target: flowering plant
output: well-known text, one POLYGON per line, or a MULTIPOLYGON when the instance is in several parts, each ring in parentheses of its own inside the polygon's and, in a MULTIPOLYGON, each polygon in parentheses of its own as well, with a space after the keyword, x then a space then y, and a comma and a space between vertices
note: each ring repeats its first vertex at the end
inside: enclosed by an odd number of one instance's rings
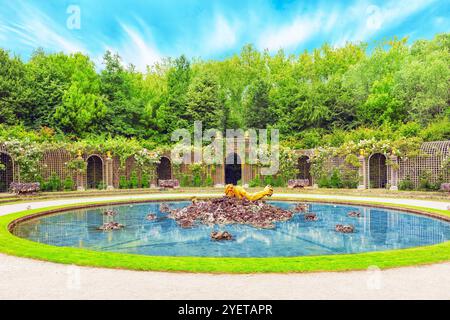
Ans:
POLYGON ((84 159, 79 159, 77 158, 65 163, 68 169, 76 171, 80 173, 82 173, 86 172, 87 166, 86 160, 85 162, 84 159))
POLYGON ((147 174, 154 171, 154 170, 156 166, 160 162, 161 154, 157 151, 149 152, 147 149, 143 148, 134 155, 134 158, 136 162, 141 169, 143 173, 147 174))
POLYGON ((43 154, 42 147, 38 144, 29 140, 27 137, 23 140, 12 139, 4 142, 4 145, 6 149, 20 168, 20 179, 27 182, 36 182, 39 178, 39 163, 42 158, 43 154))

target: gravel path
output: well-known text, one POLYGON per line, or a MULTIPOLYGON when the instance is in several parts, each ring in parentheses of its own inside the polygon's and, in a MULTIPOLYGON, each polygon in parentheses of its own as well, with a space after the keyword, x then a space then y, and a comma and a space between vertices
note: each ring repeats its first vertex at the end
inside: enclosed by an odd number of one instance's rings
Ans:
POLYGON ((13 257, 0 254, 0 299, 446 299, 450 299, 450 263, 418 267, 411 267, 381 271, 376 270, 339 273, 234 275, 187 274, 181 273, 142 272, 70 266, 13 257))
MULTIPOLYGON (((450 299, 450 263, 436 264, 427 266, 392 269, 383 271, 373 270, 349 272, 297 274, 283 274, 223 275, 129 271, 70 266, 14 257, 0 254, 0 299, 238 299, 397 299, 450 299)), ((131 199, 151 199, 161 195, 136 195, 126 196, 68 199, 6 205, 0 207, 0 215, 24 210, 28 207, 35 208, 57 205, 106 200, 131 199)), ((361 200, 413 205, 432 208, 445 209, 450 203, 419 200, 343 196, 305 195, 309 198, 322 199, 361 200)), ((278 197, 287 197, 302 196, 298 194, 283 194, 278 197)), ((169 194, 166 198, 177 198, 176 194, 169 194)), ((185 194, 188 198, 194 194, 185 194)))

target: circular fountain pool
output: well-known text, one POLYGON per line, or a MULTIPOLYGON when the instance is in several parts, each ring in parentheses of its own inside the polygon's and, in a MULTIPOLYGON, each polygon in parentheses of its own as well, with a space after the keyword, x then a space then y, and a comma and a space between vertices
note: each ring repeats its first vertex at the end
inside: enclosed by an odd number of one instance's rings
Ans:
MULTIPOLYGON (((260 229, 245 225, 208 226, 199 224, 191 228, 182 228, 173 220, 159 210, 160 202, 109 206, 70 211, 34 218, 17 224, 12 232, 19 237, 42 243, 58 246, 73 247, 101 251, 128 253, 155 256, 243 257, 266 257, 326 255, 390 250, 435 244, 450 240, 450 223, 437 219, 395 210, 361 206, 338 205, 317 203, 310 203, 310 212, 316 213, 318 221, 306 221, 301 213, 295 214, 291 220, 276 223, 274 229, 260 229), (112 219, 101 214, 107 209, 113 209, 118 213, 113 220, 126 226, 122 229, 113 231, 102 231, 97 228, 112 219), (209 234, 214 230, 226 230, 233 235, 233 241, 212 241, 209 234), (355 233, 343 234, 335 231, 336 224, 352 224, 355 228, 355 233), (358 211, 362 214, 359 218, 347 216, 349 211, 358 211), (151 221, 146 219, 148 213, 156 213, 156 219, 151 221)), ((269 201, 268 203, 284 209, 292 209, 296 203, 283 201, 269 201)), ((170 208, 179 208, 189 205, 189 201, 168 201, 170 208)))

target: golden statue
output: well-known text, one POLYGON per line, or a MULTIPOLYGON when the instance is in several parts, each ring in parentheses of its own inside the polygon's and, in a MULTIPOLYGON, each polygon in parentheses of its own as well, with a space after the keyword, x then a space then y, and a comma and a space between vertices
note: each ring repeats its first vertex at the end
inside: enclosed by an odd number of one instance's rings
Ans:
POLYGON ((272 196, 273 192, 273 190, 272 186, 268 185, 265 187, 263 191, 258 192, 251 194, 246 191, 243 187, 239 186, 235 186, 231 184, 227 184, 225 188, 225 195, 228 197, 234 197, 239 199, 243 199, 244 198, 250 201, 256 201, 261 199, 267 196, 272 196))
POLYGON ((82 159, 82 151, 81 150, 77 150, 77 157, 78 159, 82 159))
POLYGON ((107 159, 111 159, 112 158, 111 153, 111 151, 107 151, 107 159))

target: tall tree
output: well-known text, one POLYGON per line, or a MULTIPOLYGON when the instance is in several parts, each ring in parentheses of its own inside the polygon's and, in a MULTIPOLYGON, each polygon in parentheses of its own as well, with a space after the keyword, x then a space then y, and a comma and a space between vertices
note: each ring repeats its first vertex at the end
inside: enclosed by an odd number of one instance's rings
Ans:
POLYGON ((0 48, 0 123, 13 124, 21 120, 25 120, 28 114, 26 111, 30 94, 29 88, 25 85, 27 76, 25 66, 19 58, 15 57, 10 57, 8 52, 0 48))
POLYGON ((102 121, 106 113, 106 107, 104 104, 104 99, 100 93, 100 82, 94 68, 94 64, 86 57, 77 53, 74 57, 76 60, 76 70, 72 77, 70 86, 64 93, 62 105, 57 107, 54 116, 57 127, 68 133, 72 133, 78 136, 83 136, 87 133, 92 133, 99 132, 99 125, 102 121))
POLYGON ((247 128, 264 129, 270 124, 273 124, 275 121, 275 115, 271 108, 269 95, 270 87, 268 83, 261 79, 256 79, 249 88, 247 92, 247 98, 245 104, 245 122, 247 128))
POLYGON ((450 92, 449 88, 450 78, 450 34, 437 35, 432 41, 419 41, 414 44, 411 49, 411 53, 395 76, 395 83, 394 94, 403 102, 405 107, 408 111, 408 120, 416 121, 424 125, 430 123, 433 119, 441 117, 445 113, 450 114, 450 92))
POLYGON ((373 83, 372 87, 365 103, 358 107, 358 117, 363 124, 368 125, 375 124, 379 125, 383 123, 392 123, 401 122, 405 117, 405 111, 401 102, 393 94, 393 79, 390 75, 373 83))
POLYGON ((196 77, 190 86, 186 98, 186 102, 188 118, 191 121, 203 121, 203 128, 218 128, 221 123, 221 113, 223 110, 223 104, 219 96, 219 89, 218 84, 211 73, 202 73, 196 77))
POLYGON ((161 132, 166 135, 179 128, 187 128, 189 124, 188 125, 187 116, 186 97, 190 82, 191 82, 191 68, 190 63, 186 57, 183 55, 173 61, 173 66, 168 70, 167 81, 167 98, 165 103, 158 109, 156 114, 158 126, 161 132))
POLYGON ((30 89, 33 93, 30 97, 29 102, 27 106, 25 123, 30 127, 37 128, 44 126, 52 127, 56 126, 54 116, 57 107, 62 105, 64 95, 71 85, 72 77, 77 67, 77 55, 67 55, 63 53, 55 53, 47 54, 41 48, 32 53, 30 61, 26 64, 28 77, 27 82, 30 89))
POLYGON ((114 135, 121 135, 129 137, 134 136, 142 136, 145 132, 145 128, 143 122, 145 104, 142 97, 141 85, 142 75, 135 71, 134 67, 131 64, 127 70, 123 65, 120 56, 107 51, 104 57, 104 64, 105 66, 100 75, 101 81, 101 93, 106 97, 107 113, 104 127, 106 131, 114 135))

